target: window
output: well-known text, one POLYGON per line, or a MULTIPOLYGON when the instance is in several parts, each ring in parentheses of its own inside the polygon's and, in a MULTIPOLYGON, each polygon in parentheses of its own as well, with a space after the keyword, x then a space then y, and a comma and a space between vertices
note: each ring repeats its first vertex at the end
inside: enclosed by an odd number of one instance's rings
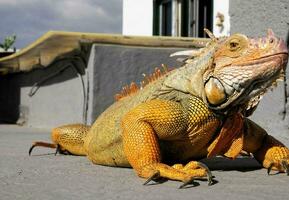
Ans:
POLYGON ((172 1, 166 0, 162 0, 164 1, 155 1, 154 10, 154 18, 155 24, 154 22, 155 28, 155 35, 160 35, 171 36, 172 34, 172 1))
POLYGON ((203 30, 205 28, 212 30, 213 14, 213 0, 154 0, 154 12, 153 33, 154 35, 171 36, 183 36, 202 37, 206 37, 206 36, 203 30))

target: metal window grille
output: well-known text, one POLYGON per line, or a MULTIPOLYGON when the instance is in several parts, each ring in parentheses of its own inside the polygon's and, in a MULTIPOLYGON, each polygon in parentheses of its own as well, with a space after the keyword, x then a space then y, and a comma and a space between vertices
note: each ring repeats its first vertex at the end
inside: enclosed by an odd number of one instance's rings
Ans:
POLYGON ((213 0, 154 0, 154 22, 153 33, 154 35, 177 36, 207 37, 206 36, 203 30, 205 28, 212 30, 213 14, 213 0))

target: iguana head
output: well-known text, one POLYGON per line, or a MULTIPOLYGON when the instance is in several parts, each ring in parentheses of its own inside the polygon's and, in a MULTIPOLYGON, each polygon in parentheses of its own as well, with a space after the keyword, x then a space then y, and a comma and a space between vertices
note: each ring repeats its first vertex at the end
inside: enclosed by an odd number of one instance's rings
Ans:
MULTIPOLYGON (((282 39, 275 37, 271 29, 269 29, 266 37, 256 38, 249 38, 242 34, 235 34, 229 37, 215 38, 211 32, 205 30, 212 39, 205 48, 198 50, 193 50, 177 52, 170 56, 186 56, 193 57, 193 59, 187 59, 184 68, 189 76, 185 79, 190 80, 187 89, 183 90, 196 95, 202 97, 211 109, 221 113, 227 113, 231 111, 241 110, 246 115, 251 113, 256 107, 264 93, 272 86, 276 86, 276 81, 284 77, 288 56, 288 51, 284 41, 282 39)), ((180 78, 173 77, 170 81, 178 82, 180 78)))
POLYGON ((205 94, 206 100, 211 109, 218 110, 227 110, 236 107, 248 110, 254 108, 258 104, 259 100, 269 87, 275 85, 276 81, 284 76, 284 73, 288 57, 288 51, 284 41, 282 39, 275 37, 273 32, 269 29, 266 37, 256 38, 253 39, 241 34, 235 34, 229 37, 217 39, 215 39, 217 44, 212 56, 212 64, 205 72, 203 76, 205 94))

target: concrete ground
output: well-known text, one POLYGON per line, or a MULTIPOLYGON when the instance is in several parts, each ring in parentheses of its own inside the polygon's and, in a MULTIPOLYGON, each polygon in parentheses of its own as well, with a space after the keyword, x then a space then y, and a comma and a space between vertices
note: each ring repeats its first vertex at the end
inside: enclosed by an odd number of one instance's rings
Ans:
POLYGON ((289 177, 284 174, 272 175, 268 176, 265 169, 261 169, 258 163, 254 160, 250 158, 239 158, 233 161, 220 158, 213 159, 205 162, 211 168, 216 181, 215 185, 209 186, 203 181, 199 181, 185 189, 176 189, 180 186, 180 182, 168 181, 161 184, 151 184, 145 187, 141 184, 145 181, 137 177, 134 173, 132 169, 107 167, 94 165, 89 160, 84 157, 77 156, 53 155, 54 150, 42 148, 35 148, 33 152, 33 156, 28 157, 28 150, 32 142, 36 140, 42 140, 49 141, 49 131, 40 129, 24 128, 8 125, 0 125, 0 200, 13 199, 40 199, 44 200, 53 199, 127 199, 198 199, 212 199, 216 200, 221 199, 276 199, 289 199, 289 194, 288 187, 289 177))

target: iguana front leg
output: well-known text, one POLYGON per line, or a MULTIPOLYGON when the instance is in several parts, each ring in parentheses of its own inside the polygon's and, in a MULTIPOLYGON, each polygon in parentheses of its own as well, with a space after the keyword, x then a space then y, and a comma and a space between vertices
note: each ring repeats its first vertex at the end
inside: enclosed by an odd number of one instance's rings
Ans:
POLYGON ((261 147, 254 155, 256 159, 260 161, 264 167, 268 169, 268 174, 270 173, 271 169, 274 170, 281 172, 286 172, 288 176, 289 174, 289 149, 283 144, 279 141, 273 137, 269 135, 267 135, 264 139, 263 145, 261 147))
POLYGON ((136 172, 140 177, 152 179, 162 177, 174 180, 182 181, 186 184, 191 182, 196 177, 203 177, 207 175, 208 169, 203 167, 200 165, 187 164, 189 165, 181 168, 179 164, 172 167, 162 163, 161 151, 159 144, 159 139, 170 140, 176 140, 184 134, 187 128, 188 121, 183 107, 179 103, 162 100, 153 100, 148 102, 141 104, 126 114, 122 120, 124 152, 129 162, 136 172))
POLYGON ((268 169, 268 175, 271 169, 281 172, 286 172, 289 176, 289 149, 283 144, 279 141, 273 137, 267 134, 267 132, 255 123, 248 119, 246 119, 245 124, 245 132, 244 149, 245 151, 253 153, 254 157, 261 163, 263 167, 268 169))

